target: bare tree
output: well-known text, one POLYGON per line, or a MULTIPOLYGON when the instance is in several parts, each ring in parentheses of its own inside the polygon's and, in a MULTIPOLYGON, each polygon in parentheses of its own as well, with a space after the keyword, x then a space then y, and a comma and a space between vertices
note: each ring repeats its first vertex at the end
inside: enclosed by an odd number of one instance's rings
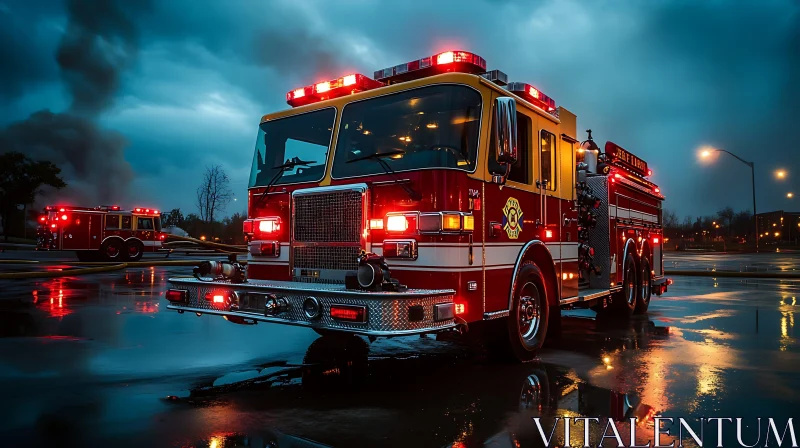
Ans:
POLYGON ((728 233, 732 233, 732 227, 736 214, 733 208, 728 206, 717 212, 717 216, 726 228, 728 233))
POLYGON ((680 230, 679 222, 677 214, 673 210, 664 209, 662 216, 662 224, 665 232, 665 236, 674 237, 678 235, 680 230))
POLYGON ((215 213, 224 211, 227 204, 231 201, 233 194, 229 187, 229 178, 220 165, 214 165, 210 167, 207 167, 202 184, 197 188, 197 205, 200 215, 201 220, 208 224, 214 222, 215 213))

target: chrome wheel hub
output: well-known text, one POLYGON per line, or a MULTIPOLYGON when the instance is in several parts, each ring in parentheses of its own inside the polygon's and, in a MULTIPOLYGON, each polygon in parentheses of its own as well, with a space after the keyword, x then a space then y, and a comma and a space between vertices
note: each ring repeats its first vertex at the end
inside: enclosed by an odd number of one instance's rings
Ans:
POLYGON ((626 292, 627 300, 629 304, 634 304, 636 297, 635 291, 636 292, 635 278, 633 269, 629 268, 626 272, 625 276, 626 292))
POLYGON ((537 335, 540 322, 541 313, 536 286, 531 283, 526 283, 521 290, 521 295, 518 308, 519 332, 523 339, 529 340, 537 335))
POLYGON ((542 404, 540 399, 542 386, 537 375, 533 374, 527 377, 523 384, 520 396, 520 409, 541 409, 542 404))

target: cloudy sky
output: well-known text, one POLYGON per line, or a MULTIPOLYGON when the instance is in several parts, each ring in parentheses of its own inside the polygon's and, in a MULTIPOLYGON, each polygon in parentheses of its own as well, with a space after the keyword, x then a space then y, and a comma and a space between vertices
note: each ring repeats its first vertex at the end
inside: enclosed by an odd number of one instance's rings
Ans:
MULTIPOLYGON (((681 215, 711 213, 728 204, 738 209, 752 209, 749 168, 730 157, 720 157, 711 167, 697 163, 696 151, 705 144, 723 148, 755 162, 759 210, 800 209, 800 205, 786 198, 786 192, 800 190, 800 7, 797 0, 727 1, 656 1, 484 0, 387 2, 363 0, 234 0, 222 1, 156 0, 0 0, 0 151, 18 150, 59 162, 76 198, 194 211, 194 192, 206 165, 223 164, 237 196, 244 198, 260 115, 286 108, 285 93, 290 89, 355 71, 371 75, 375 70, 450 49, 465 49, 485 57, 489 67, 504 70, 511 80, 531 83, 578 115, 579 129, 592 128, 597 141, 614 141, 649 162, 668 200, 667 206, 681 215), (780 167, 789 171, 788 179, 778 182, 772 173, 780 167)), ((244 210, 242 199, 227 211, 244 210)))

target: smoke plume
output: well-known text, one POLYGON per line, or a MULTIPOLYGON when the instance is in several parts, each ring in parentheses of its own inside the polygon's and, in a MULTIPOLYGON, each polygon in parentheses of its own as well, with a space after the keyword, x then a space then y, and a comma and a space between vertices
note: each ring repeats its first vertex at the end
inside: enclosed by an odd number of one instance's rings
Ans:
MULTIPOLYGON (((119 132, 102 129, 98 122, 100 116, 112 106, 119 89, 121 76, 136 60, 138 52, 138 30, 131 16, 139 11, 126 11, 118 0, 67 0, 67 26, 55 55, 64 85, 72 99, 69 110, 54 114, 48 108, 34 113, 27 119, 13 124, 0 132, 0 151, 19 151, 36 160, 49 160, 61 168, 68 188, 49 199, 65 200, 84 205, 117 202, 127 197, 128 188, 133 177, 133 171, 123 155, 127 142, 119 132)), ((133 2, 140 11, 142 2, 133 2)))

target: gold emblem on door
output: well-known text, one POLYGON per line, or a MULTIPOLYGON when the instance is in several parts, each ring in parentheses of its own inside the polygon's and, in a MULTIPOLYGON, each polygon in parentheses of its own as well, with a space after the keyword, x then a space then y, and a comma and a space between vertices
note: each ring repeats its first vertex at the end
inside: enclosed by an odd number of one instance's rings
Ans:
POLYGON ((522 218, 523 214, 519 202, 516 198, 509 197, 503 209, 504 218, 503 219, 503 228, 510 239, 518 239, 520 233, 522 229, 522 218))

